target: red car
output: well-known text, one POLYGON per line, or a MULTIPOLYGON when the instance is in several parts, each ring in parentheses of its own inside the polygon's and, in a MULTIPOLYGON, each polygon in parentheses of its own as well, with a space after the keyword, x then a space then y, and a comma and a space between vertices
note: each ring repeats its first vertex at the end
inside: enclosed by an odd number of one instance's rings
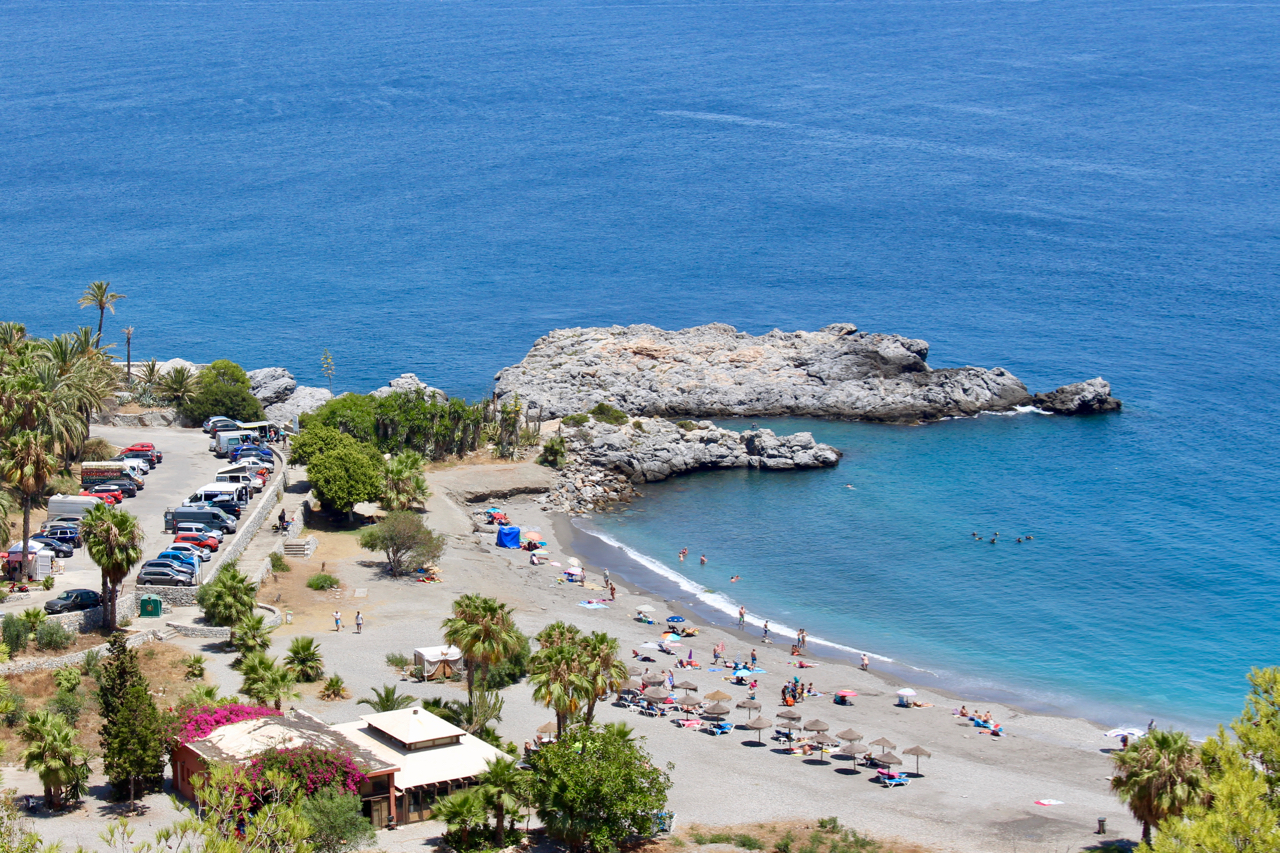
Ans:
POLYGON ((101 498, 106 504, 114 506, 122 502, 124 496, 119 492, 101 492, 81 491, 79 496, 89 496, 101 498))
POLYGON ((182 533, 175 536, 174 543, 186 543, 206 548, 213 552, 218 551, 219 543, 215 538, 202 536, 195 533, 182 533))
POLYGON ((131 445, 120 452, 125 453, 131 451, 145 451, 153 454, 157 463, 162 462, 163 458, 162 452, 156 449, 154 444, 142 442, 131 445))

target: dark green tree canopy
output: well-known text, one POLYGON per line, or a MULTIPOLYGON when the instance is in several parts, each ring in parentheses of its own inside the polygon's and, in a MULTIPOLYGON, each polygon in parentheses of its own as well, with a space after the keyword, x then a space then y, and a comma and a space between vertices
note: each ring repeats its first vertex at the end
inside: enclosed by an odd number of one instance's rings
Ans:
POLYGON ((398 575, 401 571, 437 561, 444 550, 445 540, 426 527, 418 514, 410 511, 396 511, 390 513, 376 524, 362 532, 359 543, 363 549, 374 551, 382 551, 386 556, 392 575, 398 575))
POLYGON ((149 684, 140 668, 136 651, 127 648, 124 633, 115 633, 110 640, 109 655, 102 664, 99 679, 99 701, 104 722, 99 731, 104 770, 116 796, 127 796, 132 801, 139 793, 160 788, 164 780, 165 741, 160 714, 149 691, 149 684))
POLYGON ((189 422, 198 423, 211 416, 222 415, 240 421, 258 421, 265 417, 261 404, 250 392, 251 383, 245 371, 238 365, 228 360, 222 359, 214 362, 200 372, 196 380, 197 391, 178 406, 178 413, 189 422))
POLYGON ((323 503, 340 511, 349 512, 356 503, 376 500, 381 496, 383 485, 382 470, 384 461, 371 448, 367 450, 361 447, 343 446, 320 454, 308 462, 308 478, 317 496, 323 503))

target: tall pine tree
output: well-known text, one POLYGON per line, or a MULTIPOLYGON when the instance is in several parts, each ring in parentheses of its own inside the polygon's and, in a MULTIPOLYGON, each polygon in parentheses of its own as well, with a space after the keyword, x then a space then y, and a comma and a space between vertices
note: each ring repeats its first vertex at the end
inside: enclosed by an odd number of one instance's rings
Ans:
POLYGON ((163 784, 164 762, 164 745, 160 715, 149 692, 149 684, 141 671, 136 651, 127 647, 124 633, 115 633, 110 640, 109 655, 102 665, 99 680, 99 701, 104 722, 100 732, 105 772, 116 796, 123 797, 127 795, 131 804, 139 793, 158 788, 163 784))

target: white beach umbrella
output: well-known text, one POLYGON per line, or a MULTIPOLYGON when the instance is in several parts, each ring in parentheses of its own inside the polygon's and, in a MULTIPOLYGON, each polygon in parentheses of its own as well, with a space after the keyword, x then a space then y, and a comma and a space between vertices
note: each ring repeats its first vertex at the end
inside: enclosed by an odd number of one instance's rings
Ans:
POLYGON ((646 613, 655 611, 654 606, 648 605, 640 605, 635 608, 638 612, 646 613))
POLYGON ((897 691, 898 696, 908 697, 912 697, 917 695, 917 693, 914 689, 907 687, 897 691))
POLYGON ((579 567, 582 565, 580 559, 573 557, 568 559, 568 564, 575 567, 579 567))

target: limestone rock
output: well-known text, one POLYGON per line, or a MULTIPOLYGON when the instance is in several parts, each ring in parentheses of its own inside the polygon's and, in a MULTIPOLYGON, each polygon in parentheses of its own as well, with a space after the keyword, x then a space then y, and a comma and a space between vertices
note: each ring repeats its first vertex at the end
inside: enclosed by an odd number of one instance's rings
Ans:
POLYGON ((279 367, 268 367, 247 372, 251 385, 251 393, 265 406, 281 403, 290 397, 296 390, 297 384, 292 374, 286 369, 279 367))
POLYGON ((302 414, 313 412, 334 396, 328 389, 303 386, 297 386, 292 395, 283 401, 266 407, 265 412, 268 419, 283 426, 291 424, 294 418, 302 414))
POLYGON ((634 414, 673 417, 744 416, 810 416, 892 422, 914 422, 1011 410, 1032 401, 1023 383, 1003 369, 964 367, 934 370, 927 364, 928 343, 899 336, 860 332, 854 324, 837 323, 816 332, 772 332, 756 337, 721 323, 674 331, 643 325, 556 330, 538 340, 522 362, 496 375, 498 401, 508 401, 517 393, 529 409, 549 419, 588 410, 602 401, 634 414))
POLYGON ((423 382, 414 373, 406 373, 389 381, 388 386, 383 386, 371 392, 372 396, 383 397, 395 392, 408 392, 421 391, 424 397, 428 399, 434 394, 439 401, 443 402, 448 400, 448 394, 423 382))
POLYGON ((1108 382, 1099 377, 1083 382, 1075 383, 1063 386, 1051 392, 1038 394, 1034 397, 1034 405, 1047 411, 1067 415, 1079 415, 1119 411, 1122 405, 1121 401, 1111 396, 1111 387, 1108 382))
POLYGON ((180 358, 175 358, 158 363, 158 369, 161 374, 167 374, 178 367, 184 367, 193 373, 198 373, 202 366, 185 360, 180 358))

